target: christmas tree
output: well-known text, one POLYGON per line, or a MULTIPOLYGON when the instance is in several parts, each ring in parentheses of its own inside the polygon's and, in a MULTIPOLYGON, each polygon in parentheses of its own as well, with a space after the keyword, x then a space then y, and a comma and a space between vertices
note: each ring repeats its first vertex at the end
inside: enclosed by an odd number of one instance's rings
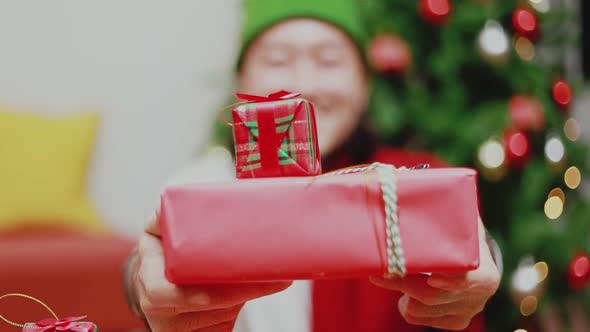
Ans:
POLYGON ((382 139, 393 145, 433 151, 453 165, 469 166, 478 169, 482 218, 501 248, 504 256, 504 274, 501 289, 485 310, 490 331, 536 330, 539 315, 548 308, 555 308, 568 321, 566 303, 577 302, 590 315, 590 266, 588 256, 590 241, 590 206, 579 190, 582 175, 588 173, 587 148, 579 141, 580 127, 570 113, 573 92, 561 65, 540 64, 538 60, 539 47, 543 42, 562 43, 571 36, 556 32, 554 22, 563 23, 563 13, 550 8, 547 0, 468 0, 451 2, 447 0, 374 0, 363 1, 373 37, 368 52, 369 63, 376 72, 371 114, 372 124, 382 139))

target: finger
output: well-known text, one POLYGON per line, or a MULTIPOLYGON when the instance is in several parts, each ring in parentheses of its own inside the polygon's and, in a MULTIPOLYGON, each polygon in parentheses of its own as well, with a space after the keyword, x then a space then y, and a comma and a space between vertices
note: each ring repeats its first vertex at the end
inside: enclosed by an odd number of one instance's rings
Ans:
POLYGON ((198 287, 207 294, 208 297, 207 308, 225 308, 249 301, 250 300, 273 294, 284 290, 290 286, 293 282, 269 282, 267 283, 232 284, 222 285, 211 285, 198 287))
POLYGON ((258 284, 240 285, 223 285, 207 286, 179 287, 172 285, 166 281, 162 281, 160 285, 144 283, 140 304, 145 313, 162 314, 174 314, 195 311, 200 311, 229 308, 256 298, 263 297, 286 289, 291 284, 282 282, 258 284))
POLYGON ((184 313, 173 317, 174 324, 173 322, 174 331, 193 331, 216 326, 225 323, 231 323, 235 321, 243 305, 239 305, 231 308, 207 311, 184 313))
POLYGON ((147 233, 157 237, 161 237, 161 231, 159 223, 160 217, 160 213, 159 209, 155 211, 155 215, 151 218, 146 226, 145 231, 147 233))
POLYGON ((482 220, 481 217, 478 217, 478 234, 480 242, 482 241, 485 242, 486 240, 486 230, 482 220))
POLYGON ((180 287, 169 282, 164 275, 164 260, 162 255, 154 255, 143 258, 139 269, 140 301, 142 309, 147 313, 176 313, 229 308, 247 301, 275 293, 283 290, 290 286, 291 282, 280 282, 221 285, 207 285, 180 287))
POLYGON ((371 281, 378 286, 392 290, 396 290, 409 295, 411 297, 427 305, 436 305, 450 303, 460 299, 460 295, 458 292, 442 290, 437 288, 432 287, 427 284, 428 276, 424 275, 409 275, 402 278, 394 279, 387 279, 379 277, 375 277, 371 278, 371 281))
POLYGON ((160 256, 163 257, 163 251, 161 241, 159 238, 150 234, 142 234, 139 240, 138 251, 140 258, 144 259, 148 257, 160 256))
POLYGON ((148 323, 151 331, 164 332, 232 332, 235 324, 235 320, 231 321, 224 322, 214 325, 207 327, 193 329, 187 326, 183 327, 175 322, 175 318, 169 319, 154 319, 148 316, 148 323))
POLYGON ((489 291, 493 293, 498 282, 499 284, 499 277, 496 277, 493 271, 487 273, 486 268, 482 268, 482 270, 477 270, 459 275, 436 275, 434 274, 428 279, 427 284, 432 287, 435 288, 448 291, 465 291, 480 292, 489 291))
POLYGON ((165 276, 165 266, 160 239, 151 235, 146 234, 140 239, 139 254, 140 260, 137 279, 139 291, 141 308, 147 313, 179 313, 200 310, 207 310, 229 308, 255 298, 266 296, 283 290, 289 287, 292 282, 257 283, 222 285, 206 285, 187 287, 179 287, 169 282, 165 276))
POLYGON ((235 322, 227 322, 213 326, 201 329, 196 330, 193 332, 232 332, 235 324, 235 322))
POLYGON ((453 314, 456 312, 450 312, 449 308, 448 308, 451 304, 434 305, 430 306, 423 304, 423 303, 412 298, 408 294, 404 294, 399 300, 398 305, 399 310, 402 316, 411 316, 419 318, 436 317, 441 317, 453 314))
POLYGON ((470 323, 470 319, 463 318, 459 316, 428 317, 416 317, 409 315, 403 315, 402 315, 406 322, 413 325, 417 325, 430 327, 439 329, 450 330, 463 330, 467 328, 470 323))
POLYGON ((426 305, 421 302, 416 300, 405 294, 400 299, 398 303, 399 310, 402 315, 407 315, 419 318, 432 318, 456 315, 456 316, 467 317, 472 317, 483 310, 483 304, 478 302, 474 299, 468 299, 450 303, 438 305, 426 305))

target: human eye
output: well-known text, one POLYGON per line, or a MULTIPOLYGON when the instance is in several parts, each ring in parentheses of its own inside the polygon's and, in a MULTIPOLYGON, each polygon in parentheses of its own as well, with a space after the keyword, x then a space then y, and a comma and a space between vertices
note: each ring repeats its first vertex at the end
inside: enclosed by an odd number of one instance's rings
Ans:
POLYGON ((270 48, 263 53, 261 59, 264 64, 273 67, 279 67, 288 65, 290 59, 290 55, 288 50, 277 48, 270 48))
POLYGON ((338 66, 342 64, 344 59, 341 52, 337 49, 333 48, 326 48, 318 51, 316 58, 319 64, 325 67, 333 67, 338 66))

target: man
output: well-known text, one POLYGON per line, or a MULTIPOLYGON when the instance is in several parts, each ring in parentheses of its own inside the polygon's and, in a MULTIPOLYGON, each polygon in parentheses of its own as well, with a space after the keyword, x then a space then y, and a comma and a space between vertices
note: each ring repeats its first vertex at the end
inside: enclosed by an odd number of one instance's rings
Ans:
MULTIPOLYGON (((199 285, 183 288, 176 287, 165 279, 159 229, 156 217, 141 238, 138 252, 132 255, 128 267, 128 288, 132 306, 156 332, 175 331, 312 331, 316 332, 345 331, 424 331, 423 326, 457 330, 465 328, 497 289, 500 277, 481 220, 479 226, 481 266, 473 272, 456 274, 415 275, 393 280, 382 279, 309 282, 303 281, 240 285, 199 285)), ((370 139, 365 120, 369 102, 370 80, 363 49, 367 38, 357 4, 352 0, 302 0, 292 1, 270 0, 253 0, 246 3, 246 18, 243 30, 243 43, 238 61, 237 85, 240 92, 263 95, 282 89, 299 92, 316 106, 320 147, 326 168, 331 169, 364 162, 378 161, 411 166, 419 163, 442 164, 436 157, 426 153, 417 153, 380 147, 370 139)), ((223 142, 230 142, 230 135, 221 135, 223 142)))

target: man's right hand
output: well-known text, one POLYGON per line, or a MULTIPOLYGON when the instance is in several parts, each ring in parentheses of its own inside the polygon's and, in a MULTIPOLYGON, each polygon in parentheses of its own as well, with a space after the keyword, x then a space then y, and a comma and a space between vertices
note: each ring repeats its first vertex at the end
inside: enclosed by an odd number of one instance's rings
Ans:
POLYGON ((130 260, 127 284, 131 289, 135 301, 151 328, 155 332, 232 331, 234 324, 241 309, 245 302, 281 291, 289 287, 292 282, 283 282, 219 285, 199 285, 188 287, 179 287, 172 284, 165 278, 164 269, 164 260, 160 237, 160 233, 158 220, 154 219, 146 229, 140 239, 137 256, 130 260))

